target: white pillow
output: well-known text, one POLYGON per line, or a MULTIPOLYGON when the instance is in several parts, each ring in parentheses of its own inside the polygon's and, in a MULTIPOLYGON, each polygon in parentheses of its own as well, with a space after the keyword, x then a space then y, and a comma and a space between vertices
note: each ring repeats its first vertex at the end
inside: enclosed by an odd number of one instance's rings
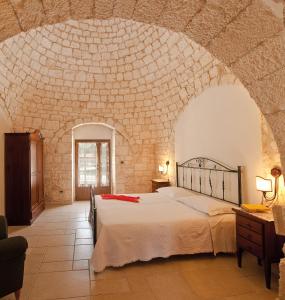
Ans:
POLYGON ((175 198, 189 196, 194 193, 192 193, 192 192, 183 188, 174 186, 168 186, 170 187, 165 187, 159 188, 156 190, 159 194, 167 196, 171 198, 175 198))
POLYGON ((197 195, 192 195, 194 196, 182 197, 176 200, 179 201, 179 202, 198 211, 205 213, 211 216, 222 214, 231 214, 235 212, 231 209, 235 207, 234 204, 227 203, 213 198, 201 195, 195 196, 197 195))

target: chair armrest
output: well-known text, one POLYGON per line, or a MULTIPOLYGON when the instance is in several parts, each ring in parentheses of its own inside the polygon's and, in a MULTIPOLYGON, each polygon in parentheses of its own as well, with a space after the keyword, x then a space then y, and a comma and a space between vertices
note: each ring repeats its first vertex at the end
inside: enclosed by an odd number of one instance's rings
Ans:
POLYGON ((27 241, 24 237, 18 236, 15 237, 11 237, 6 239, 0 240, 0 261, 4 261, 16 258, 25 254, 28 245, 27 241))
POLYGON ((5 217, 1 215, 0 218, 0 240, 5 239, 8 237, 8 229, 6 219, 5 217))

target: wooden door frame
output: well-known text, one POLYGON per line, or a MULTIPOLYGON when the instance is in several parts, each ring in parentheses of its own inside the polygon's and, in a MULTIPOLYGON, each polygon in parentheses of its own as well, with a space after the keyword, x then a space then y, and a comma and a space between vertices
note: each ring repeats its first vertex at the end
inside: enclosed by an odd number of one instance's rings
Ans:
MULTIPOLYGON (((112 189, 112 167, 111 156, 112 158, 111 151, 111 140, 109 139, 76 139, 74 140, 75 152, 74 151, 75 158, 75 186, 75 200, 77 200, 77 196, 78 178, 78 144, 81 143, 106 143, 108 144, 109 154, 109 186, 105 188, 110 188, 111 191, 112 189)), ((101 157, 101 147, 95 147, 97 148, 98 166, 99 166, 98 171, 98 178, 99 187, 102 188, 101 185, 101 157)))

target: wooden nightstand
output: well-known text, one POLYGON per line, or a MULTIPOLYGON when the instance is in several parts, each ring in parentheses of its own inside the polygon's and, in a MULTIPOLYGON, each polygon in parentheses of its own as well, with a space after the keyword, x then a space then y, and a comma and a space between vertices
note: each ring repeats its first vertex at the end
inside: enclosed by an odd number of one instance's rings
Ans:
POLYGON ((244 250, 249 252, 258 258, 259 265, 263 261, 264 268, 266 287, 270 290, 271 278, 271 264, 279 261, 283 256, 282 247, 285 241, 285 238, 275 234, 274 221, 272 213, 249 213, 240 209, 233 209, 236 213, 236 231, 237 253, 237 263, 240 268, 242 265, 242 254, 244 250))
POLYGON ((165 179, 152 179, 152 192, 155 192, 158 188, 170 186, 170 184, 169 180, 165 179))

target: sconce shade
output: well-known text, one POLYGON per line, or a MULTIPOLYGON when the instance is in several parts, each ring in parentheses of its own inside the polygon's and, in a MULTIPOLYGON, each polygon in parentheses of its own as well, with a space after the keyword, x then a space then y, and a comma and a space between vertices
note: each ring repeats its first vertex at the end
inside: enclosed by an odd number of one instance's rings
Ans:
POLYGON ((259 176, 256 176, 256 188, 258 191, 267 192, 272 192, 272 181, 269 179, 265 179, 259 176))
POLYGON ((164 166, 160 165, 159 166, 158 170, 159 168, 159 172, 163 173, 165 170, 164 166))

